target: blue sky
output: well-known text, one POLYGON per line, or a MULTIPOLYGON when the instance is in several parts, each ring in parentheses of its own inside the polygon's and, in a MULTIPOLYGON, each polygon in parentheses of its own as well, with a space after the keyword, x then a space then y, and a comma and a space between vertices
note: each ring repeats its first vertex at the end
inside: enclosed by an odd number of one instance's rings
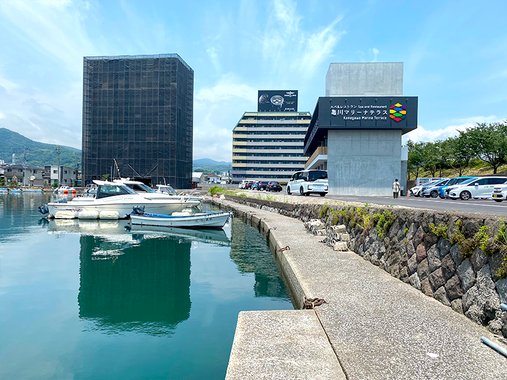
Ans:
POLYGON ((325 75, 331 62, 404 62, 404 94, 419 96, 419 128, 405 136, 417 141, 444 139, 479 122, 495 122, 507 119, 507 30, 505 23, 507 4, 506 0, 474 1, 378 1, 300 0, 156 1, 0 0, 0 125, 38 141, 81 148, 82 98, 82 56, 178 53, 194 70, 194 159, 206 158, 231 162, 232 130, 245 111, 256 111, 257 89, 282 89, 299 90, 299 110, 313 112, 318 97, 325 95, 325 75))

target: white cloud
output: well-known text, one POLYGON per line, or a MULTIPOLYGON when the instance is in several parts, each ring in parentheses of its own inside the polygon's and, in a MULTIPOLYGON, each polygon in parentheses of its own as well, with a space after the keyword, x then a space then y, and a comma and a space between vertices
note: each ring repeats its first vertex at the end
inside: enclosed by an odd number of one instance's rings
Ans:
POLYGON ((225 161, 230 162, 232 155, 232 130, 242 116, 243 110, 247 110, 255 111, 257 90, 241 82, 241 79, 232 74, 227 74, 222 76, 215 86, 207 88, 201 88, 195 96, 194 109, 194 159, 205 158, 211 158, 218 161, 225 161))
POLYGON ((274 10, 268 19, 261 43, 264 64, 271 74, 275 74, 278 83, 282 82, 285 75, 290 75, 291 79, 296 77, 309 79, 314 76, 319 66, 330 58, 339 41, 346 32, 339 32, 335 30, 337 24, 342 20, 342 16, 336 17, 333 22, 316 32, 303 31, 299 26, 303 16, 298 15, 296 11, 296 3, 289 0, 275 0, 273 4, 274 10))
POLYGON ((489 116, 480 116, 455 120, 453 124, 441 129, 433 130, 427 130, 422 126, 420 126, 415 130, 408 133, 403 136, 403 145, 409 140, 416 142, 430 142, 440 140, 444 140, 450 137, 457 136, 460 131, 464 131, 470 128, 474 128, 477 123, 493 123, 502 121, 502 119, 494 115, 489 116))
POLYGON ((17 37, 29 45, 34 50, 45 55, 59 63, 63 62, 67 69, 75 75, 80 75, 82 70, 82 52, 94 53, 95 49, 88 37, 83 22, 90 7, 89 3, 77 0, 51 1, 36 0, 30 1, 8 1, 0 1, 0 10, 5 21, 4 26, 12 35, 17 37))
POLYGON ((369 50, 373 53, 374 57, 372 61, 372 62, 376 62, 377 60, 378 55, 380 52, 378 49, 374 48, 373 48, 369 50))
POLYGON ((221 71, 221 67, 219 59, 219 56, 217 52, 217 49, 213 47, 209 47, 211 48, 206 49, 206 53, 207 53, 216 71, 219 72, 221 71))

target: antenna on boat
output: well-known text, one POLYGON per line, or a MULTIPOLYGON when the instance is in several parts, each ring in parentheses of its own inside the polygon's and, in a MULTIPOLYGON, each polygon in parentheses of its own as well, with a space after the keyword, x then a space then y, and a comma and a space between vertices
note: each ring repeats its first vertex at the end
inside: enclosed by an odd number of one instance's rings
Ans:
POLYGON ((120 170, 119 169, 116 159, 113 159, 115 166, 116 169, 118 173, 119 178, 121 178, 120 170))

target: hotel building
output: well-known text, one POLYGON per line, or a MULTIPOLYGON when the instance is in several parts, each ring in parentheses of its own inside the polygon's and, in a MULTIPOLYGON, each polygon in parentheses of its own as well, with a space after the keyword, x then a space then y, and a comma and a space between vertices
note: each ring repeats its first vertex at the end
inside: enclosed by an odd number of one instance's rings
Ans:
POLYGON ((306 161, 303 152, 305 136, 312 117, 309 112, 297 112, 297 91, 259 91, 259 101, 258 112, 245 112, 233 130, 233 136, 232 179, 233 183, 238 183, 244 180, 257 180, 287 182, 294 172, 303 169, 306 161))

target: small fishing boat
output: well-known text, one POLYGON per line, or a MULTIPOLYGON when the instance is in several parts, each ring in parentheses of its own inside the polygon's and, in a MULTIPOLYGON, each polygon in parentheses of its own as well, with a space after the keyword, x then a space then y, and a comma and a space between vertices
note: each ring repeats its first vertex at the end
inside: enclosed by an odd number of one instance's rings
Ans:
POLYGON ((223 228, 223 227, 232 215, 232 212, 225 211, 223 212, 197 213, 193 213, 175 212, 170 215, 145 213, 142 209, 135 207, 133 213, 130 214, 130 224, 134 225, 152 226, 165 227, 196 228, 223 228))
POLYGON ((0 194, 7 194, 9 191, 7 188, 0 188, 0 194))

